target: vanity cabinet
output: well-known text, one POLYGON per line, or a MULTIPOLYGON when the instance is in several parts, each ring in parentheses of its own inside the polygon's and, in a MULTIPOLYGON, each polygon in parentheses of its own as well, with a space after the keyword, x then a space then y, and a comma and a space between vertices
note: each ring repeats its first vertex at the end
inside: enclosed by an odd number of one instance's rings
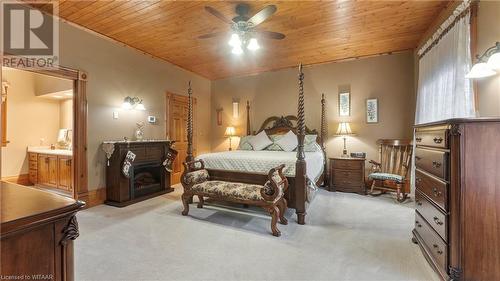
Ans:
POLYGON ((37 184, 44 185, 52 187, 57 187, 57 155, 47 155, 39 154, 37 158, 38 158, 37 164, 38 170, 38 177, 37 184))
POLYGON ((35 153, 29 153, 29 179, 32 184, 44 187, 55 188, 68 192, 72 192, 73 188, 72 171, 72 156, 35 153))
POLYGON ((60 189, 64 189, 70 191, 72 191, 72 158, 67 156, 60 156, 59 155, 57 165, 58 163, 58 186, 60 189))

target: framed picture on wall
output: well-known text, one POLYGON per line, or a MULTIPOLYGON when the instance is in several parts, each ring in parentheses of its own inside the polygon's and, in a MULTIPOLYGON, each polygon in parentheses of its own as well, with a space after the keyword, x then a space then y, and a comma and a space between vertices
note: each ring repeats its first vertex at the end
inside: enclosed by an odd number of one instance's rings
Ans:
POLYGON ((348 92, 342 92, 344 93, 339 93, 339 100, 338 98, 339 106, 339 116, 350 116, 350 108, 351 110, 350 103, 350 93, 348 92))
POLYGON ((378 99, 376 98, 370 98, 366 100, 366 122, 369 123, 378 123, 378 99))

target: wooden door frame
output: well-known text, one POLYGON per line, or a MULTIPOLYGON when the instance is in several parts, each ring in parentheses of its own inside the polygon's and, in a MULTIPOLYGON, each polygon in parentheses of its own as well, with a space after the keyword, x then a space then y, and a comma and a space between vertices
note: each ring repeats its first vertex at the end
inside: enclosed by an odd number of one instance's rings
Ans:
POLYGON ((50 69, 29 69, 10 67, 11 68, 61 78, 73 81, 73 137, 72 139, 73 145, 72 149, 73 153, 73 167, 72 171, 73 185, 73 198, 87 202, 89 198, 88 192, 87 153, 87 117, 88 107, 86 91, 88 75, 85 71, 73 69, 61 66, 50 69))

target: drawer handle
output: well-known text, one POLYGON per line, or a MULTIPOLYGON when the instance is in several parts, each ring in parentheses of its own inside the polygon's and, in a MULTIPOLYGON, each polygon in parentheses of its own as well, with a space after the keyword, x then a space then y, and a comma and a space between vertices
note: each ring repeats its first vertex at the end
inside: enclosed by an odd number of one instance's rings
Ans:
POLYGON ((435 217, 433 218, 435 223, 439 225, 443 225, 443 222, 438 219, 440 218, 435 217))
POLYGON ((439 249, 439 246, 437 244, 433 244, 433 247, 436 249, 438 249, 437 253, 440 255, 443 254, 443 251, 439 249))
POLYGON ((417 156, 415 156, 415 158, 417 161, 422 159, 420 158, 422 157, 417 156))
POLYGON ((422 140, 422 138, 421 137, 417 137, 415 138, 416 142, 421 142, 422 140))
POLYGON ((434 142, 438 144, 442 143, 443 139, 444 138, 439 137, 435 137, 433 140, 434 142))
POLYGON ((441 190, 440 192, 436 187, 433 187, 433 193, 435 197, 440 197, 442 194, 441 190))
POLYGON ((422 202, 421 202, 418 200, 416 200, 416 202, 418 206, 422 206, 422 202))
POLYGON ((416 183, 419 183, 423 180, 421 178, 417 177, 416 176, 416 180, 415 178, 416 183))
POLYGON ((442 166, 442 163, 438 161, 434 161, 433 160, 432 165, 434 168, 438 168, 442 166))
POLYGON ((422 225, 418 222, 420 221, 415 221, 415 222, 417 226, 418 227, 422 227, 422 225))

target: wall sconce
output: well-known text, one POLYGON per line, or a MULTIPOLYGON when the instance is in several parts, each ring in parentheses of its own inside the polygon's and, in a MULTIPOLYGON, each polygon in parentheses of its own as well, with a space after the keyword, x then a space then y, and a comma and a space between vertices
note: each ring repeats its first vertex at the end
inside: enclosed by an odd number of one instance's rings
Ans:
POLYGON ((239 102, 237 101, 233 101, 233 118, 239 118, 239 102))
POLYGON ((124 98, 124 101, 122 105, 122 108, 129 110, 132 109, 142 110, 142 111, 146 110, 146 109, 143 104, 143 100, 138 97, 132 97, 128 96, 124 98))
POLYGON ((470 79, 481 78, 492 76, 500 72, 500 42, 496 42, 494 46, 487 49, 481 56, 477 56, 478 62, 474 64, 470 71, 465 77, 470 79))

